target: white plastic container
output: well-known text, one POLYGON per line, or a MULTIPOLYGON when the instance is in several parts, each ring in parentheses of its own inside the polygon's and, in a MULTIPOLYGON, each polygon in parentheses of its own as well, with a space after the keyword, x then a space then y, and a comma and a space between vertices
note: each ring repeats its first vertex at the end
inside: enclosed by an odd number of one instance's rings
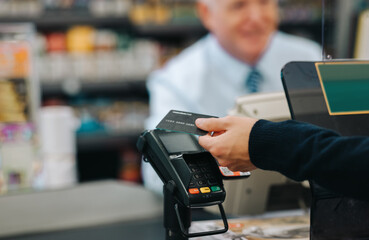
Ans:
POLYGON ((42 176, 45 189, 46 188, 59 188, 73 185, 77 182, 76 159, 76 130, 79 124, 71 107, 65 106, 49 106, 41 108, 40 113, 40 122, 39 129, 41 149, 41 153, 43 165, 43 171, 42 176))

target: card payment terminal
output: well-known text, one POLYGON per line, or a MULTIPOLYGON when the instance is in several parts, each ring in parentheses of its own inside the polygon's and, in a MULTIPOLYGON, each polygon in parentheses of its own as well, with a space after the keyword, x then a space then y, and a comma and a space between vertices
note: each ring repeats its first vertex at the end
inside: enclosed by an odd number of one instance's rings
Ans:
POLYGON ((143 153, 145 160, 149 162, 162 180, 164 184, 175 184, 175 197, 184 205, 188 207, 199 206, 207 206, 222 203, 225 198, 225 192, 220 171, 216 161, 211 155, 199 145, 195 136, 189 134, 162 130, 158 130, 145 131, 140 137, 138 144, 139 150, 143 153))
MULTIPOLYGON (((228 178, 221 173, 217 162, 212 155, 200 146, 196 137, 190 134, 156 129, 143 132, 139 138, 137 144, 138 149, 143 155, 145 161, 150 163, 164 184, 164 218, 168 218, 175 212, 174 220, 177 221, 178 227, 173 225, 173 219, 169 220, 164 219, 164 224, 171 234, 166 234, 173 236, 173 231, 180 229, 181 233, 185 238, 173 238, 167 237, 167 239, 187 239, 187 237, 193 237, 217 234, 226 232, 228 229, 228 225, 222 204, 224 202, 226 194, 223 184, 223 178, 228 178), (205 206, 218 205, 224 224, 224 229, 200 233, 188 233, 189 222, 185 216, 190 208, 205 207, 205 206), (187 225, 182 222, 187 220, 187 225), (182 215, 179 209, 182 208, 182 215), (165 199, 171 199, 170 201, 165 199)), ((248 177, 250 174, 246 174, 241 177, 248 177)))

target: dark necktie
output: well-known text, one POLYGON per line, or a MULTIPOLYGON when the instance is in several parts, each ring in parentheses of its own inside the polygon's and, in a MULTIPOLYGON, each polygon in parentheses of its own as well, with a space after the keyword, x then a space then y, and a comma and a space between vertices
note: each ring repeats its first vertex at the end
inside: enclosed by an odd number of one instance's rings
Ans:
POLYGON ((256 68, 252 68, 247 78, 246 82, 246 86, 248 90, 250 93, 254 93, 259 91, 259 85, 262 79, 262 77, 260 73, 256 68))

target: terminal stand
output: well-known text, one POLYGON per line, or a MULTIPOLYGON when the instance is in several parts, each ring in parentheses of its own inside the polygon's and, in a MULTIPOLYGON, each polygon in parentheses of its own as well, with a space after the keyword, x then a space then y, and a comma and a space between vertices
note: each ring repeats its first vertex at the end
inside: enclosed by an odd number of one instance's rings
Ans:
POLYGON ((196 237, 212 235, 224 233, 228 231, 228 224, 224 210, 222 204, 218 204, 221 215, 223 220, 224 228, 219 230, 205 232, 195 233, 189 233, 188 231, 191 225, 191 207, 187 207, 182 204, 176 199, 174 195, 175 189, 175 185, 174 181, 170 181, 163 186, 164 200, 164 226, 166 230, 166 240, 188 240, 189 238, 196 237))
POLYGON ((169 183, 164 185, 163 189, 164 193, 164 226, 166 230, 166 240, 186 240, 189 238, 182 234, 179 221, 178 220, 175 209, 175 206, 177 206, 184 226, 187 232, 191 224, 191 210, 183 205, 178 203, 178 202, 173 195, 173 192, 169 185, 172 185, 169 183))

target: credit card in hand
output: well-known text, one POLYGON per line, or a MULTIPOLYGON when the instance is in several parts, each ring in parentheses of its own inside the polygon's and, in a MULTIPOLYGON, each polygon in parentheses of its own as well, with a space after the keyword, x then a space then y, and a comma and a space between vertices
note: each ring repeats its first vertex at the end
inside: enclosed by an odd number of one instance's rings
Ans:
POLYGON ((156 127, 156 128, 166 130, 174 131, 179 132, 183 132, 196 135, 206 135, 208 132, 200 129, 196 127, 195 122, 196 118, 218 118, 214 116, 213 116, 194 113, 181 111, 177 110, 171 110, 161 121, 156 127))

